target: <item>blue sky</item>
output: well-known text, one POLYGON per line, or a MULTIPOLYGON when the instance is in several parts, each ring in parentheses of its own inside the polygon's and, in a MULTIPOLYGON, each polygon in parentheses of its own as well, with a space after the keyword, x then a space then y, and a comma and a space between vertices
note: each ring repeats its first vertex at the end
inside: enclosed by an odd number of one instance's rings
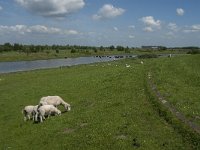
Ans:
POLYGON ((145 45, 161 45, 170 47, 179 46, 200 46, 200 0, 97 0, 26 0, 0 0, 0 43, 10 42, 12 43, 35 44, 60 44, 100 46, 120 45, 133 47, 145 45))

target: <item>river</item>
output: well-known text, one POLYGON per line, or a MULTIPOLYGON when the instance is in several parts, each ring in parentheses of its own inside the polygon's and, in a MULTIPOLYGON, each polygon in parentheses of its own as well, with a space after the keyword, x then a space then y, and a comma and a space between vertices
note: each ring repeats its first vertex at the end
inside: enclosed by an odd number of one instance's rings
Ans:
POLYGON ((63 66, 71 66, 83 64, 89 64, 99 62, 105 62, 112 61, 129 57, 136 57, 136 55, 125 55, 121 56, 121 55, 119 56, 101 56, 83 57, 74 58, 60 59, 53 59, 43 60, 25 61, 7 62, 0 62, 0 73, 9 73, 13 72, 26 71, 39 69, 52 68, 57 68, 63 66))

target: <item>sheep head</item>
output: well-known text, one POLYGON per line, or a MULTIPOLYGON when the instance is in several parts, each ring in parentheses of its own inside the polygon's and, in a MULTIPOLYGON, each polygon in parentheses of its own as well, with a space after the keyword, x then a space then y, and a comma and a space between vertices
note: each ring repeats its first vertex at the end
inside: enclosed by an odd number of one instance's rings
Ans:
POLYGON ((65 104, 64 106, 66 110, 66 111, 70 111, 71 110, 71 106, 69 104, 65 104))

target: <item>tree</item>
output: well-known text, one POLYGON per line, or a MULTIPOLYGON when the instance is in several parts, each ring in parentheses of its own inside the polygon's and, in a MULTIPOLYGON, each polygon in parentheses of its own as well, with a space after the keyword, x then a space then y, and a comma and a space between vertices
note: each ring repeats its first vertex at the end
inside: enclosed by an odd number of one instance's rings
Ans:
POLYGON ((72 48, 71 51, 71 53, 76 53, 76 49, 74 48, 72 48))
POLYGON ((22 50, 22 46, 17 43, 15 43, 13 47, 14 52, 15 51, 19 51, 22 50))
POLYGON ((100 46, 100 51, 103 51, 104 49, 104 47, 102 46, 100 46))
POLYGON ((112 44, 109 48, 112 52, 115 48, 112 44))
POLYGON ((5 43, 4 46, 4 51, 11 51, 13 48, 13 46, 9 43, 5 43))
POLYGON ((120 51, 124 51, 124 47, 122 46, 117 46, 117 50, 120 51))

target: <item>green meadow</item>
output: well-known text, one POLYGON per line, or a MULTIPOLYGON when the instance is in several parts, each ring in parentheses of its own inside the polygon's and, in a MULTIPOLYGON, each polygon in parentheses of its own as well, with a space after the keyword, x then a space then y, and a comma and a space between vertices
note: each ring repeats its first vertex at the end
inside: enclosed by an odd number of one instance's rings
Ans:
MULTIPOLYGON (((188 140, 184 134, 176 130, 170 122, 166 121, 164 117, 160 117, 151 100, 151 97, 147 89, 147 75, 150 70, 152 72, 152 76, 158 88, 165 97, 190 119, 192 119, 197 123, 199 123, 198 117, 200 112, 199 90, 200 66, 200 55, 190 56, 182 56, 170 58, 144 59, 144 64, 140 64, 141 59, 127 59, 118 61, 75 66, 71 67, 65 67, 61 69, 48 69, 14 73, 4 74, 0 74, 0 149, 13 149, 18 150, 37 149, 68 150, 66 149, 81 150, 107 149, 120 150, 138 149, 145 150, 163 150, 198 149, 199 147, 194 145, 194 141, 188 140), (34 105, 38 104, 40 98, 48 95, 59 95, 67 102, 71 104, 72 110, 59 116, 53 116, 41 123, 34 123, 31 121, 24 122, 21 111, 25 105, 34 105), (126 67, 127 63, 131 67, 126 67)), ((65 110, 60 105, 60 110, 65 110)))
POLYGON ((152 74, 154 81, 156 84, 158 89, 165 98, 171 103, 190 120, 194 122, 199 125, 200 125, 200 74, 200 55, 196 55, 192 56, 189 56, 175 57, 168 59, 162 58, 164 59, 155 59, 151 61, 149 68, 149 70, 152 74))

